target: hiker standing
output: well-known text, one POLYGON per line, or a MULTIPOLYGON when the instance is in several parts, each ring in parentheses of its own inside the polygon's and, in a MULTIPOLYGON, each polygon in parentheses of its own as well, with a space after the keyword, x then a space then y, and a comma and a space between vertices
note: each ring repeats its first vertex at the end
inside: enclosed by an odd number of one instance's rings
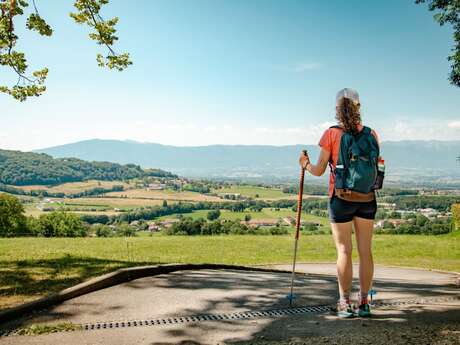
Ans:
POLYGON ((338 124, 326 130, 318 143, 321 148, 317 164, 312 164, 307 154, 301 154, 299 161, 302 167, 313 175, 318 176, 323 175, 329 163, 331 170, 328 189, 329 197, 328 208, 330 221, 337 252, 337 272, 340 298, 337 304, 337 315, 346 318, 356 316, 356 311, 350 299, 352 287, 352 230, 354 226, 359 256, 359 271, 360 291, 358 295, 358 315, 362 317, 370 316, 370 310, 368 302, 368 293, 372 285, 374 267, 371 246, 372 236, 377 205, 374 190, 381 188, 384 167, 379 152, 379 142, 377 134, 368 127, 362 126, 359 96, 355 90, 346 88, 338 92, 336 99, 336 117, 338 124))

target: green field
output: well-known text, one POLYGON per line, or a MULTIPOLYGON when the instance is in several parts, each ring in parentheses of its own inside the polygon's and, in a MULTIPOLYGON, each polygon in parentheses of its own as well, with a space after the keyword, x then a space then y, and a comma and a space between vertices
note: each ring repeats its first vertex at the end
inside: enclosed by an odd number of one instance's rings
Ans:
POLYGON ((268 188, 255 186, 243 185, 233 185, 230 187, 218 189, 213 189, 212 192, 219 194, 227 193, 236 194, 240 194, 246 197, 256 198, 256 194, 261 199, 288 199, 296 196, 295 195, 283 193, 281 189, 275 188, 268 188))
MULTIPOLYGON (((265 208, 260 212, 251 211, 239 212, 235 212, 227 210, 220 210, 221 214, 219 219, 224 220, 244 220, 245 215, 249 214, 253 220, 262 219, 273 219, 284 218, 289 216, 295 218, 296 212, 289 209, 281 209, 277 210, 270 208, 265 208)), ((315 216, 307 213, 302 213, 302 221, 306 221, 317 222, 323 225, 325 229, 330 229, 329 223, 327 219, 328 218, 315 216)), ((209 210, 198 210, 190 213, 182 214, 185 217, 190 217, 194 219, 202 218, 206 219, 209 210)), ((159 218, 160 220, 173 218, 178 216, 178 213, 173 215, 164 216, 159 218)))
MULTIPOLYGON (((289 263, 292 259, 293 236, 203 236, 189 237, 156 235, 152 237, 120 238, 18 238, 0 239, 0 308, 11 306, 52 293, 92 277, 123 267, 138 265, 165 263, 217 263, 255 265, 275 263, 289 263)), ((438 236, 394 235, 376 235, 374 243, 374 256, 377 264, 395 265, 456 271, 460 271, 460 237, 457 232, 447 235, 438 236)), ((333 262, 335 258, 335 249, 330 235, 311 235, 301 237, 299 249, 299 262, 333 262)))

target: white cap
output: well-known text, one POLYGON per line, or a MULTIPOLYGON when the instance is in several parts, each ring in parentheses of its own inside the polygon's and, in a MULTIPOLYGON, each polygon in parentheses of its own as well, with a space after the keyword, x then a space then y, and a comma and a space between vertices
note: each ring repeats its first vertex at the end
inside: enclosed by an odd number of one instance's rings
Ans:
POLYGON ((359 99, 359 95, 357 91, 353 89, 349 88, 344 88, 337 93, 336 98, 336 106, 342 98, 346 98, 352 100, 355 104, 359 104, 360 103, 359 99))

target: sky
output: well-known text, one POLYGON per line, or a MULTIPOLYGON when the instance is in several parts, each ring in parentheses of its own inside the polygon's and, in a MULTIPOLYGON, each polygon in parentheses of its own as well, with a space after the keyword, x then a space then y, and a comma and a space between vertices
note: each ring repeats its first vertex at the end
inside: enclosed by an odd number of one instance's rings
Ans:
MULTIPOLYGON (((438 26, 425 5, 417 5, 411 0, 364 1, 350 0, 250 0, 112 0, 102 13, 105 18, 119 16, 117 51, 131 53, 133 65, 123 72, 100 69, 95 62, 96 53, 106 51, 87 38, 90 30, 74 23, 68 14, 72 9, 72 0, 38 0, 36 6, 55 31, 51 38, 44 38, 25 30, 23 20, 15 22, 21 37, 17 47, 25 52, 31 69, 50 68, 45 95, 20 103, 0 93, 0 149, 33 150, 92 138, 131 140, 183 146, 219 144, 268 144, 272 145, 315 144, 326 127, 334 124, 335 93, 343 87, 357 88, 361 98, 363 123, 377 130, 382 140, 460 140, 460 90, 448 83, 449 64, 446 59, 452 46, 452 29, 438 26)), ((0 84, 15 83, 16 77, 5 68, 0 68, 0 84)))

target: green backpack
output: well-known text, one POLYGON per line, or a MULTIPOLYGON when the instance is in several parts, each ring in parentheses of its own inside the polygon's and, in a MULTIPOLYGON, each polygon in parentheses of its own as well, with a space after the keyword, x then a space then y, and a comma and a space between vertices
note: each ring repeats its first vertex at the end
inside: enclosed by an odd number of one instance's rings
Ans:
MULTIPOLYGON (((379 154, 379 146, 376 138, 372 134, 370 128, 364 126, 363 130, 356 134, 344 132, 341 138, 338 161, 334 171, 335 175, 335 189, 359 192, 360 193, 369 193, 373 191, 377 176, 377 167, 379 154)), ((337 126, 331 128, 342 128, 337 126)))

